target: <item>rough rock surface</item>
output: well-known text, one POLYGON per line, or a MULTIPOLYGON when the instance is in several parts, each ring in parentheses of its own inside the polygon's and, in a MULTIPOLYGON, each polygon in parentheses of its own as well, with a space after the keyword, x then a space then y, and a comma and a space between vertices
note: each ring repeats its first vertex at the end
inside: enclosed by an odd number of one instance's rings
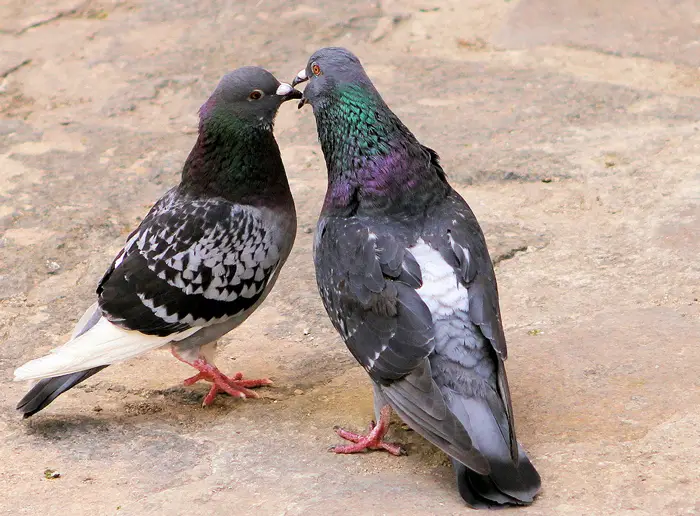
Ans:
POLYGON ((699 513, 700 457, 700 316, 700 20, 696 1, 631 0, 614 4, 592 0, 504 2, 480 0, 370 2, 253 0, 231 2, 115 1, 48 1, 33 7, 11 0, 0 7, 0 431, 0 514, 193 514, 235 512, 265 515, 466 514, 445 456, 397 423, 390 437, 409 443, 410 456, 397 459, 381 453, 336 457, 325 450, 337 441, 331 426, 363 428, 372 410, 370 383, 332 330, 316 293, 310 252, 312 232, 327 182, 311 112, 283 105, 276 128, 299 211, 299 233, 295 250, 265 306, 221 344, 219 364, 224 371, 271 377, 277 382, 258 400, 219 399, 209 410, 199 407, 207 386, 181 387, 190 369, 161 352, 105 370, 25 422, 13 411, 26 386, 10 382, 13 368, 64 341, 81 312, 93 302, 94 285, 141 215, 176 179, 194 138, 197 110, 224 72, 245 64, 259 64, 289 81, 317 47, 333 44, 351 47, 361 58, 383 96, 421 140, 438 151, 451 178, 480 218, 495 258, 510 354, 508 365, 520 438, 543 477, 544 492, 533 506, 518 513, 537 515, 674 515, 699 513), (58 471, 60 478, 45 479, 46 469, 58 471))

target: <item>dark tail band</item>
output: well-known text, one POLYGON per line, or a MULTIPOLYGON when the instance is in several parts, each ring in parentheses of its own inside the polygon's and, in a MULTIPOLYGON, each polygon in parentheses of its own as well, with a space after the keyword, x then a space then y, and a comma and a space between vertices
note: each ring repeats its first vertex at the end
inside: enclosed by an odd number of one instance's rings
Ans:
POLYGON ((100 366, 94 368, 65 375, 40 380, 19 402, 16 408, 22 413, 24 418, 27 418, 43 409, 61 394, 82 382, 103 369, 108 366, 100 366))

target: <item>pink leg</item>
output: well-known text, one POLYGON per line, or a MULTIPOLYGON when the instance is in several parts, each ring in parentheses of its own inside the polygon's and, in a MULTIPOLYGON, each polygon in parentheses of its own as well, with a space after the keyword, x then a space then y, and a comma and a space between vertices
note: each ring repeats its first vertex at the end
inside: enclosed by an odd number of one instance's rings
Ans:
POLYGON ((378 423, 372 422, 370 424, 368 434, 366 435, 357 434, 340 428, 335 429, 337 434, 344 439, 352 442, 356 444, 340 446, 334 446, 329 451, 341 454, 348 454, 355 453, 367 450, 384 450, 395 456, 406 455, 405 450, 398 444, 385 442, 382 440, 388 430, 391 411, 391 407, 387 405, 382 408, 380 412, 380 418, 378 423))
POLYGON ((210 381, 212 385, 209 392, 205 397, 203 401, 203 406, 207 406, 211 404, 218 393, 224 392, 234 397, 241 398, 259 398, 258 394, 249 389, 266 385, 271 385, 273 382, 267 378, 254 380, 243 380, 243 374, 239 372, 230 377, 223 374, 217 367, 212 364, 208 363, 206 359, 201 357, 191 362, 178 355, 176 351, 172 348, 171 352, 177 359, 190 365, 197 369, 199 373, 183 381, 185 386, 191 385, 201 380, 210 381))

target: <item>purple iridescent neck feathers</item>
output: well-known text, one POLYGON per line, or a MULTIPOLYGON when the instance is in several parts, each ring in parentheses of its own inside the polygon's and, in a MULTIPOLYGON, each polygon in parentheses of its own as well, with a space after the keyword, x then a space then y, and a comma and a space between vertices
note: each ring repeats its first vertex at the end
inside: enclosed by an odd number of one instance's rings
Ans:
POLYGON ((448 188, 435 154, 420 144, 413 135, 389 108, 371 84, 347 83, 337 86, 329 96, 314 106, 318 132, 328 171, 329 184, 324 206, 324 213, 388 212, 409 213, 436 198, 444 198, 448 188))

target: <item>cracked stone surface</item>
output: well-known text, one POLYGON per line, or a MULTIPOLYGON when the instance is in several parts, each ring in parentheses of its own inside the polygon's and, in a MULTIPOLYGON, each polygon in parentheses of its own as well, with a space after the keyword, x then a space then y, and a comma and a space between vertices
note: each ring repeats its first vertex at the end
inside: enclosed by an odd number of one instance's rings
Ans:
POLYGON ((231 512, 266 515, 462 514, 469 512, 457 494, 447 458, 397 422, 389 439, 406 443, 410 456, 397 458, 378 453, 336 457, 325 450, 338 442, 332 425, 363 430, 373 411, 369 381, 331 328, 316 292, 311 259, 312 233, 327 181, 311 112, 284 105, 275 128, 299 210, 298 242, 273 292, 259 311, 221 342, 218 363, 222 370, 272 378, 276 385, 259 390, 262 399, 242 401, 221 397, 207 410, 199 406, 208 386, 183 387, 180 382, 192 371, 163 351, 108 368, 25 422, 13 410, 27 386, 11 382, 13 368, 63 342, 84 309, 92 303, 95 285, 128 234, 152 204, 177 178, 196 135, 197 110, 226 70, 257 63, 289 81, 319 46, 344 45, 356 51, 387 101, 420 139, 440 153, 448 175, 482 221, 496 267, 509 347, 508 369, 520 438, 543 476, 543 493, 534 505, 518 512, 535 515, 699 515, 700 455, 700 300, 700 10, 694 1, 632 0, 612 4, 596 0, 494 2, 481 0, 350 2, 117 0, 24 2, 10 0, 0 7, 0 470, 0 514, 195 514, 231 512), (60 478, 45 479, 47 468, 60 472, 60 478))

